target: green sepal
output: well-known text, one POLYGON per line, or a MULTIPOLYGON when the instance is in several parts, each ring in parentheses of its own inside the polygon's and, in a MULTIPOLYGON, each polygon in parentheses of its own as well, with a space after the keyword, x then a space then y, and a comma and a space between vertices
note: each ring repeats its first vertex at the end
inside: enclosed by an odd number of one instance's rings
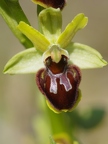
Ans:
POLYGON ((50 42, 54 43, 56 42, 58 38, 61 33, 62 23, 62 17, 61 12, 59 8, 57 9, 52 8, 48 8, 40 12, 39 17, 40 26, 43 34, 46 36, 44 37, 47 37, 50 42))
POLYGON ((94 49, 89 46, 83 44, 77 43, 70 43, 67 47, 66 49, 70 55, 70 61, 74 64, 78 66, 79 68, 83 69, 96 68, 100 68, 108 64, 107 63, 104 59, 103 59, 101 55, 98 51, 94 49))
POLYGON ((83 13, 81 13, 77 15, 71 22, 72 23, 69 23, 65 29, 61 34, 57 41, 57 45, 58 43, 62 48, 66 48, 66 47, 71 41, 74 36, 78 30, 82 29, 87 25, 88 19, 83 13))
POLYGON ((25 35, 27 36, 25 37, 28 37, 34 45, 35 48, 42 52, 45 52, 49 46, 50 44, 50 43, 45 36, 31 26, 30 26, 24 22, 21 21, 18 26, 18 29, 25 35))
POLYGON ((4 73, 7 74, 23 74, 32 73, 36 73, 40 68, 44 67, 42 59, 42 54, 34 48, 30 48, 30 49, 25 50, 17 54, 11 58, 5 66, 4 69, 4 73))

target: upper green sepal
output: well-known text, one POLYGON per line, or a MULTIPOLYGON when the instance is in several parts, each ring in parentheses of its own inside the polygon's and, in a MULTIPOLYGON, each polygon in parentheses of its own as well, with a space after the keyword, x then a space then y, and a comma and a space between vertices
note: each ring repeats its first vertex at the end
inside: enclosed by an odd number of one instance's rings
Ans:
POLYGON ((70 43, 66 48, 66 49, 68 52, 70 56, 70 61, 74 64, 78 66, 79 68, 83 69, 96 68, 100 68, 107 65, 107 62, 106 62, 98 51, 94 49, 89 46, 83 44, 77 43, 70 43))
POLYGON ((42 59, 41 53, 34 48, 30 48, 30 49, 25 50, 17 54, 11 58, 5 66, 4 69, 4 73, 7 74, 7 73, 10 74, 24 74, 31 73, 35 73, 41 68, 44 66, 42 59))
POLYGON ((52 8, 48 8, 40 12, 39 17, 40 27, 42 32, 45 36, 51 43, 55 43, 56 42, 58 38, 61 33, 62 23, 62 17, 61 12, 59 8, 57 9, 52 8))
POLYGON ((82 29, 86 26, 88 22, 88 18, 82 13, 81 13, 76 16, 75 17, 71 22, 72 23, 69 23, 63 32, 62 32, 57 41, 57 45, 58 43, 62 48, 66 48, 66 47, 72 40, 72 39, 78 30, 82 29))

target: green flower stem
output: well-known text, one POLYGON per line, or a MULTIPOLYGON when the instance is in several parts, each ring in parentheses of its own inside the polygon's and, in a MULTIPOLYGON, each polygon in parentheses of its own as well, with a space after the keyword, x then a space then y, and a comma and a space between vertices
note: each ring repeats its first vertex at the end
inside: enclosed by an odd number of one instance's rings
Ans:
POLYGON ((34 46, 33 45, 29 39, 25 36, 17 29, 17 25, 18 25, 20 21, 23 21, 29 24, 29 22, 24 13, 20 5, 18 0, 0 0, 0 13, 3 18, 7 24, 10 28, 11 30, 19 40, 25 47, 25 48, 29 48, 34 46))
POLYGON ((42 30, 40 24, 39 17, 38 17, 40 12, 45 9, 41 6, 39 5, 37 5, 37 11, 38 23, 38 29, 42 34, 42 30))
POLYGON ((40 12, 45 8, 41 7, 43 6, 37 5, 37 16, 38 16, 40 12))
POLYGON ((53 134, 57 134, 62 133, 67 131, 66 122, 64 121, 65 117, 65 114, 64 116, 65 113, 61 113, 57 114, 55 113, 47 107, 47 112, 50 119, 52 131, 53 134))

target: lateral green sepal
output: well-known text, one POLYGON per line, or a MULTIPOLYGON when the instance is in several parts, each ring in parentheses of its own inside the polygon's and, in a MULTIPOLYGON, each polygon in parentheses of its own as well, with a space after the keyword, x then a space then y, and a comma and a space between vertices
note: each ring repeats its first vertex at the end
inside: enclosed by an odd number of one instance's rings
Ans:
POLYGON ((70 43, 67 47, 66 49, 68 52, 70 56, 70 61, 74 64, 78 66, 79 68, 83 69, 96 68, 100 68, 107 65, 107 62, 106 62, 98 51, 94 49, 89 46, 83 44, 77 43, 70 43))
POLYGON ((44 67, 44 65, 42 59, 42 54, 34 48, 30 48, 30 49, 25 50, 17 54, 10 59, 7 63, 4 68, 4 73, 7 74, 23 74, 32 73, 36 73, 40 68, 44 67))

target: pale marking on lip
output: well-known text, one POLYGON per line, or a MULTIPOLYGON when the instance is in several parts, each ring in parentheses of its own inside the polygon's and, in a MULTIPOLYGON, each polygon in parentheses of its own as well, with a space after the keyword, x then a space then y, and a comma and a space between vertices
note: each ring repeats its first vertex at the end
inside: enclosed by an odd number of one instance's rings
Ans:
POLYGON ((67 76, 67 71, 59 74, 53 74, 48 68, 48 74, 50 77, 51 81, 50 88, 50 92, 56 94, 57 94, 57 84, 56 79, 59 78, 60 80, 60 84, 63 85, 64 85, 66 91, 68 91, 72 89, 72 84, 71 86, 70 81, 68 77, 67 76))

